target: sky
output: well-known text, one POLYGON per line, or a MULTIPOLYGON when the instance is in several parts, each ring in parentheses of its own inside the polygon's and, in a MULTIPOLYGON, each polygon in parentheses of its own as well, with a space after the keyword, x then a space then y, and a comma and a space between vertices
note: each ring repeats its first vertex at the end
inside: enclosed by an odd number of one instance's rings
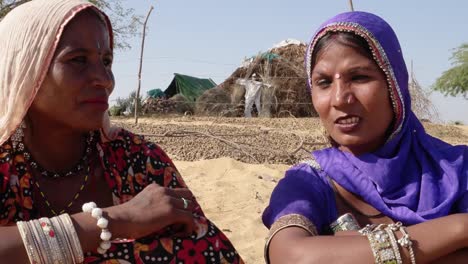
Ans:
MULTIPOLYGON (((185 0, 124 0, 124 6, 134 8, 136 14, 145 16, 152 4, 155 8, 148 21, 148 29, 145 44, 141 90, 144 95, 149 89, 160 88, 164 90, 170 84, 174 73, 178 73, 212 79, 219 84, 231 75, 233 71, 241 65, 243 59, 267 50, 280 41, 290 38, 308 42, 320 24, 336 14, 350 10, 349 0, 331 0, 327 1, 307 0, 238 0, 234 1, 204 0, 193 1, 185 0)), ((468 41, 468 1, 448 0, 407 1, 399 0, 386 1, 380 0, 354 0, 354 10, 372 12, 384 18, 393 28, 399 39, 408 68, 413 60, 414 75, 423 88, 429 91, 431 86, 439 76, 451 66, 450 59, 453 49, 468 41)), ((121 97, 126 97, 136 89, 141 45, 141 36, 129 40, 132 48, 124 51, 116 50, 113 68, 116 80, 116 86, 111 100, 121 97)), ((438 110, 440 122, 448 123, 458 121, 468 124, 468 101, 460 97, 446 97, 439 93, 432 92, 430 98, 438 110)))

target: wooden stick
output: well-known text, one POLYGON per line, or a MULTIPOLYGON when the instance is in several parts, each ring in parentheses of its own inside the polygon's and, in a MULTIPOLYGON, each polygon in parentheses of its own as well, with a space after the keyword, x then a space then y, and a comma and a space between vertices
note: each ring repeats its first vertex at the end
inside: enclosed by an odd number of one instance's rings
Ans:
POLYGON ((135 114, 134 112, 135 120, 135 124, 138 124, 138 112, 139 104, 138 106, 140 93, 141 83, 141 76, 143 60, 144 49, 146 32, 146 27, 149 17, 151 13, 154 8, 152 5, 146 17, 145 21, 143 25, 143 31, 141 48, 141 52, 139 68, 138 79, 138 85, 135 97, 135 114))
POLYGON ((353 1, 351 0, 349 0, 349 3, 351 11, 354 11, 353 1))

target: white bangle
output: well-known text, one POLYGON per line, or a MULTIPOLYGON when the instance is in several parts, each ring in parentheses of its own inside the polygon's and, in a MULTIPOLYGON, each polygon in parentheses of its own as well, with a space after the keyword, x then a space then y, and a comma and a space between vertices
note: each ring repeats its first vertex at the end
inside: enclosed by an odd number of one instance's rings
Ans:
POLYGON ((98 208, 95 202, 89 202, 84 204, 83 204, 82 208, 83 212, 91 213, 92 217, 96 219, 97 221, 97 225, 100 229, 101 227, 101 232, 100 237, 102 241, 96 251, 100 254, 105 254, 107 250, 111 247, 111 243, 110 240, 112 236, 111 232, 107 229, 108 225, 108 220, 102 216, 102 209, 98 208))

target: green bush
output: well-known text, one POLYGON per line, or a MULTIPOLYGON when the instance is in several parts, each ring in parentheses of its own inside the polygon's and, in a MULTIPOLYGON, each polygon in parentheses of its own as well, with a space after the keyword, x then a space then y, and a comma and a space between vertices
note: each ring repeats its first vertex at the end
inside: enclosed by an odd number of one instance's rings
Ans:
POLYGON ((120 106, 115 105, 111 107, 110 106, 109 112, 110 116, 120 116, 122 115, 124 111, 120 106))

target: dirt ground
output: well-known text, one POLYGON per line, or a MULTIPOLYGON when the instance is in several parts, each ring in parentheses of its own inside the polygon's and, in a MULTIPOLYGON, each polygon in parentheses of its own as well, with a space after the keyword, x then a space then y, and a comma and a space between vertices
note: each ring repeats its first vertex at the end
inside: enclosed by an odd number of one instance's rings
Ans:
MULTIPOLYGON (((120 118, 112 120, 116 124, 122 126, 136 133, 145 134, 148 139, 160 145, 174 160, 185 161, 192 161, 225 157, 229 157, 246 163, 293 164, 309 156, 310 151, 328 146, 324 136, 318 118, 283 118, 279 119, 261 118, 234 118, 200 117, 186 116, 186 117, 141 118, 138 125, 134 125, 134 120, 129 118, 124 119, 120 118)), ((452 144, 468 144, 468 126, 453 126, 424 123, 428 133, 452 144)))

